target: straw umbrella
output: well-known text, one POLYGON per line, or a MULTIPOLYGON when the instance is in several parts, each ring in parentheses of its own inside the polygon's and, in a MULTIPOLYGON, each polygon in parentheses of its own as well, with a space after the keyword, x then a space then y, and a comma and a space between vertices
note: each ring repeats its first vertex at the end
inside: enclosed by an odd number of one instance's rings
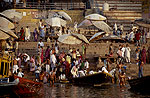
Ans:
POLYGON ((23 16, 22 13, 18 12, 15 11, 17 10, 12 9, 10 10, 6 10, 1 13, 10 19, 14 20, 13 21, 13 22, 17 22, 21 20, 23 16))
POLYGON ((53 27, 57 27, 66 26, 66 21, 58 17, 52 17, 54 18, 46 19, 45 21, 47 24, 52 26, 53 27))
POLYGON ((7 28, 1 28, 0 26, 0 30, 6 34, 14 38, 18 38, 13 32, 13 31, 7 28))
POLYGON ((67 20, 72 21, 71 17, 65 12, 64 11, 60 11, 57 13, 67 20))
POLYGON ((106 34, 105 32, 99 32, 95 34, 88 40, 91 42, 95 41, 96 40, 102 38, 100 37, 104 37, 102 36, 106 34))
POLYGON ((99 14, 91 14, 86 16, 85 15, 85 19, 96 21, 101 21, 106 20, 106 17, 103 16, 99 14))
POLYGON ((148 28, 150 28, 150 19, 138 19, 133 22, 140 26, 148 28))
POLYGON ((73 33, 71 34, 75 37, 76 37, 81 40, 88 44, 89 44, 89 42, 85 36, 81 34, 73 33))
POLYGON ((5 40, 9 38, 10 36, 1 30, 0 31, 0 40, 5 40))
POLYGON ((0 26, 2 28, 14 29, 15 25, 14 27, 14 24, 7 19, 3 17, 0 17, 0 23, 1 21, 0 26))
POLYGON ((95 21, 87 20, 87 19, 83 21, 78 25, 78 27, 83 26, 90 26, 94 25, 96 27, 104 31, 105 32, 110 32, 111 28, 109 25, 108 25, 103 21, 95 21))
POLYGON ((65 34, 60 36, 59 35, 58 41, 62 43, 72 45, 77 44, 81 44, 83 42, 81 40, 75 37, 70 34, 65 34))

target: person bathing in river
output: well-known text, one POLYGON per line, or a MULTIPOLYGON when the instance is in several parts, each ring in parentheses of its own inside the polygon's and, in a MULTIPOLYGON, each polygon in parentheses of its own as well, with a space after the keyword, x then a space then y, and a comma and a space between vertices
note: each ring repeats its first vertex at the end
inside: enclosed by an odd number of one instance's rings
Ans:
POLYGON ((54 82, 56 81, 56 69, 53 70, 52 69, 49 75, 50 81, 50 85, 53 86, 54 86, 54 82))
POLYGON ((119 80, 120 82, 119 81, 120 86, 124 86, 125 84, 125 73, 122 71, 119 75, 119 80))

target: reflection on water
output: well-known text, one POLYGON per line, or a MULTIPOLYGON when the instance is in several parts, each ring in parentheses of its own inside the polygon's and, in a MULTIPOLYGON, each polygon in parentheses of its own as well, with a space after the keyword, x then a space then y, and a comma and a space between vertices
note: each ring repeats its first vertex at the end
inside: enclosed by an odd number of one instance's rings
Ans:
POLYGON ((107 85, 98 87, 84 86, 77 86, 70 84, 55 84, 55 86, 54 87, 50 87, 49 84, 44 84, 43 88, 41 92, 42 92, 42 96, 41 94, 37 96, 28 97, 26 96, 19 97, 18 95, 18 97, 13 95, 8 92, 7 94, 3 95, 1 91, 0 94, 0 98, 24 98, 22 97, 27 98, 150 98, 150 96, 142 95, 135 93, 132 92, 128 89, 130 88, 128 84, 126 87, 122 88, 118 87, 120 86, 116 84, 111 85, 107 85))
POLYGON ((48 83, 47 85, 46 83, 44 86, 44 96, 42 97, 47 98, 136 98, 143 97, 147 97, 149 96, 139 95, 138 95, 129 91, 128 89, 130 88, 128 84, 126 87, 122 88, 121 88, 117 85, 112 85, 101 87, 90 87, 76 86, 69 84, 56 84, 55 87, 49 87, 48 83))

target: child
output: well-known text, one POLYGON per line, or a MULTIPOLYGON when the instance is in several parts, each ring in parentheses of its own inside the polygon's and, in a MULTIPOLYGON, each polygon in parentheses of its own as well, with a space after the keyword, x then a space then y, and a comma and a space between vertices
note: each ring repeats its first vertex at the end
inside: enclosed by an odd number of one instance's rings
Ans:
POLYGON ((136 56, 135 61, 136 59, 136 63, 138 66, 139 56, 139 52, 140 51, 136 50, 136 56))
POLYGON ((23 73, 21 68, 20 68, 18 73, 18 77, 22 77, 20 78, 24 77, 24 73, 23 73))

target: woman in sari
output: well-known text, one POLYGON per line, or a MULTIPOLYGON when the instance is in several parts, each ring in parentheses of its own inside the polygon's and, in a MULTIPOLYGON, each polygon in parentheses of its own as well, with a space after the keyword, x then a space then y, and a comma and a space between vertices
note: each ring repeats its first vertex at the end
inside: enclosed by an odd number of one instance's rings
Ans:
POLYGON ((45 52, 45 55, 46 59, 50 59, 50 47, 48 45, 47 48, 45 52))
POLYGON ((23 27, 22 27, 20 31, 21 34, 19 40, 21 41, 25 41, 25 33, 23 27))
POLYGON ((31 72, 35 71, 35 59, 34 55, 33 55, 30 60, 30 70, 31 72))
POLYGON ((148 63, 150 63, 150 46, 149 46, 147 51, 148 53, 148 63))
POLYGON ((146 50, 144 45, 141 53, 142 57, 143 58, 141 58, 145 65, 146 63, 146 50))
POLYGON ((43 47, 41 47, 42 51, 41 52, 41 58, 40 56, 41 60, 41 65, 43 62, 43 58, 44 60, 43 53, 43 47))
POLYGON ((44 26, 43 22, 40 29, 40 37, 43 38, 45 37, 44 26))
POLYGON ((38 31, 36 27, 33 33, 34 37, 34 41, 37 42, 38 38, 38 31))

